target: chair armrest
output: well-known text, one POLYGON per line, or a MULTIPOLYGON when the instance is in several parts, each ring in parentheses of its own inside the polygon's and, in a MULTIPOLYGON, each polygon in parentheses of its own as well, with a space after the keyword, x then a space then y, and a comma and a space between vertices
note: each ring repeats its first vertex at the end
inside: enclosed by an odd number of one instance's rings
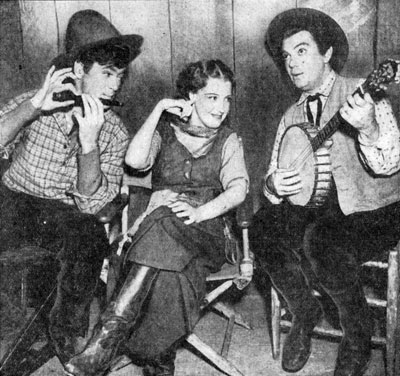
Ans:
POLYGON ((115 216, 122 212, 122 211, 127 204, 128 204, 129 198, 127 194, 121 194, 116 196, 113 200, 105 205, 96 215, 97 220, 101 223, 105 224, 111 222, 115 216))
POLYGON ((248 228, 249 228, 252 222, 252 219, 254 215, 253 208, 253 203, 251 195, 247 194, 245 201, 237 208, 236 213, 236 220, 239 227, 243 229, 248 228))
POLYGON ((236 218, 237 224, 242 230, 242 239, 243 257, 240 263, 240 278, 237 279, 235 283, 238 289, 243 289, 251 281, 253 274, 253 265, 254 257, 250 249, 249 244, 248 229, 251 225, 253 216, 254 214, 253 209, 253 205, 252 196, 248 194, 245 200, 237 209, 236 214, 236 218))

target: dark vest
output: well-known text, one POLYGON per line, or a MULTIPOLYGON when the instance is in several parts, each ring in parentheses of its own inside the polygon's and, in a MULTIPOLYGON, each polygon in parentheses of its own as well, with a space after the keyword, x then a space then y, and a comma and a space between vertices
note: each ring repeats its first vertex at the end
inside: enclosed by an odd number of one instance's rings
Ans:
MULTIPOLYGON (((391 176, 383 177, 377 177, 369 173, 361 163, 356 146, 356 140, 339 130, 333 136, 333 145, 331 151, 332 172, 334 180, 336 184, 339 203, 342 211, 346 215, 356 212, 373 210, 390 204, 395 202, 400 201, 400 174, 397 173, 391 176)), ((323 111, 321 119, 321 124, 326 124, 335 114, 340 108, 345 101, 347 96, 355 91, 356 86, 361 79, 347 78, 338 76, 323 111)), ((285 114, 285 124, 287 127, 291 125, 307 121, 304 114, 303 107, 295 104, 289 108, 285 114)))
POLYGON ((226 126, 219 130, 211 148, 206 155, 194 158, 188 150, 178 141, 172 128, 165 122, 161 122, 158 129, 162 139, 160 152, 153 167, 152 180, 152 186, 154 190, 170 189, 175 192, 181 193, 185 192, 202 202, 208 202, 222 192, 223 188, 220 179, 220 172, 222 164, 222 149, 229 135, 233 133, 233 130, 226 126))

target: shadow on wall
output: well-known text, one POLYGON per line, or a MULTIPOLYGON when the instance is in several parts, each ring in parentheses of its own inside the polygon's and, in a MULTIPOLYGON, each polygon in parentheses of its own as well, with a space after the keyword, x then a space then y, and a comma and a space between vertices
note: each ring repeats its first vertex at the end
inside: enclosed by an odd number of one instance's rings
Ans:
POLYGON ((146 71, 145 78, 146 85, 142 85, 143 79, 135 80, 135 72, 133 67, 129 73, 129 77, 124 84, 119 95, 125 105, 121 108, 115 108, 115 110, 122 118, 131 136, 133 136, 144 122, 159 100, 166 97, 172 97, 174 94, 170 81, 167 81, 168 76, 163 79, 160 77, 157 71, 146 71))

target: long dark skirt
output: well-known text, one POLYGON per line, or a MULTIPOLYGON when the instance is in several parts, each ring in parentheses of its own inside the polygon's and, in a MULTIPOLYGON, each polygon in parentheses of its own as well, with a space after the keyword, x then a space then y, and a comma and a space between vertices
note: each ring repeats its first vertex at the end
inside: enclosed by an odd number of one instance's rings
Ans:
POLYGON ((166 207, 160 207, 147 217, 141 225, 134 239, 127 256, 129 260, 139 264, 150 266, 161 270, 153 286, 139 321, 135 327, 127 345, 131 353, 143 359, 154 358, 192 331, 199 318, 199 308, 206 291, 206 277, 212 272, 219 270, 225 261, 223 225, 222 219, 209 220, 199 224, 187 225, 166 207))

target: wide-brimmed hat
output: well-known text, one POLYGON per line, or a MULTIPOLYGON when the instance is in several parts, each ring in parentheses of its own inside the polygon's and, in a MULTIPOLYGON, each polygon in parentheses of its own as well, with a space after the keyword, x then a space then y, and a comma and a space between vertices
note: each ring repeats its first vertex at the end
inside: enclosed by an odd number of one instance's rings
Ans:
POLYGON ((140 53, 140 48, 143 42, 143 37, 135 34, 122 35, 111 23, 106 17, 94 10, 90 9, 86 9, 75 13, 70 19, 67 28, 65 38, 65 53, 58 56, 54 59, 52 64, 59 65, 67 65, 72 63, 79 54, 88 49, 97 47, 118 46, 129 49, 129 62, 135 59, 140 53))
POLYGON ((279 14, 273 19, 268 27, 265 37, 265 47, 267 51, 272 58, 279 69, 284 70, 284 64, 282 59, 281 50, 284 35, 287 30, 297 28, 301 30, 308 30, 313 29, 320 33, 329 46, 332 46, 333 52, 330 62, 331 67, 337 72, 341 71, 347 59, 349 51, 349 47, 347 38, 343 30, 335 20, 323 12, 309 8, 295 8, 283 12, 279 14))

